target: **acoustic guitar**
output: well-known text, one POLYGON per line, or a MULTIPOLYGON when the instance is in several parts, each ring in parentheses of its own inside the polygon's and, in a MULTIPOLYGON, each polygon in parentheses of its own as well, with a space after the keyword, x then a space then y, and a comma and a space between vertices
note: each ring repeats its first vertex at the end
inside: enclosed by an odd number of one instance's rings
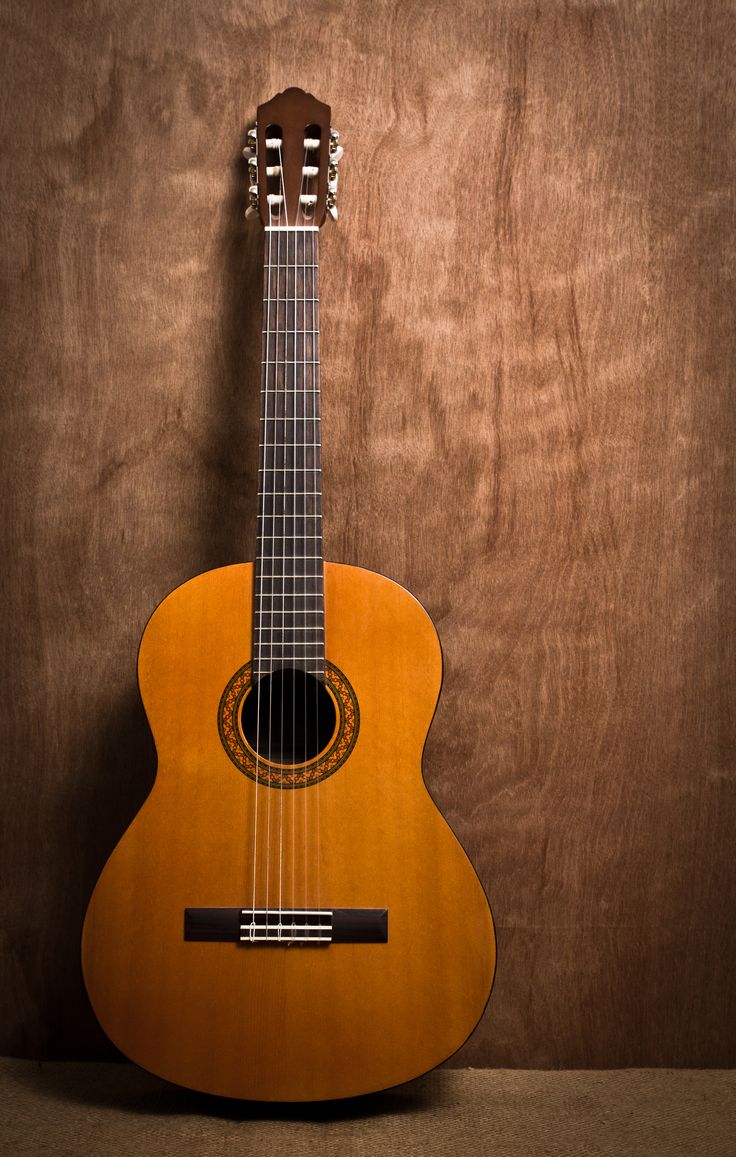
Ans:
POLYGON ((337 170, 342 151, 326 105, 293 87, 258 108, 257 127, 249 132, 250 209, 265 228, 259 487, 256 560, 203 573, 177 588, 156 608, 144 632, 138 659, 139 686, 157 747, 158 771, 151 792, 104 867, 86 913, 82 950, 84 979, 95 1013, 111 1040, 138 1065, 181 1086, 230 1097, 274 1101, 311 1101, 369 1093, 410 1080, 442 1062, 466 1040, 485 1009, 495 969, 494 930, 486 895, 466 855, 430 797, 422 780, 422 751, 441 688, 442 658, 436 629, 420 604, 401 585, 367 569, 323 561, 320 457, 318 240, 321 224, 335 209, 337 170))

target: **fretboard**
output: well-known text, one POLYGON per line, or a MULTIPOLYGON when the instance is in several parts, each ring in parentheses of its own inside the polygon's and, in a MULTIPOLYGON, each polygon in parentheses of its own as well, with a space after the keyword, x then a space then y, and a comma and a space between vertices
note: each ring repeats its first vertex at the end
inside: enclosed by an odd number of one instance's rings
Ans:
POLYGON ((324 674, 324 617, 319 386, 318 229, 277 229, 266 230, 263 313, 259 491, 253 634, 253 664, 256 679, 282 667, 295 667, 322 678, 324 674))

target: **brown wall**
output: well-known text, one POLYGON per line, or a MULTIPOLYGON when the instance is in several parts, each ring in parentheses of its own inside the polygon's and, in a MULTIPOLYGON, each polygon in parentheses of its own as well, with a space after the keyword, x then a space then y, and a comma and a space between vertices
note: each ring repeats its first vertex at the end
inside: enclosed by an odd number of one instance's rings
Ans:
POLYGON ((478 866, 498 919, 500 966, 489 1013, 455 1063, 519 1067, 736 1064, 733 441, 734 133, 734 6, 724 2, 361 0, 67 4, 4 0, 2 91, 4 342, 3 510, 8 535, 3 579, 5 971, 0 1049, 35 1056, 111 1056, 83 995, 78 960, 79 923, 96 874, 152 782, 153 750, 135 688, 136 644, 153 605, 188 575, 252 555, 259 353, 259 227, 242 223, 244 177, 238 153, 256 104, 295 82, 330 103, 346 147, 339 224, 323 231, 322 326, 327 557, 384 571, 414 591, 436 619, 445 650, 445 690, 426 753, 427 782, 478 866))

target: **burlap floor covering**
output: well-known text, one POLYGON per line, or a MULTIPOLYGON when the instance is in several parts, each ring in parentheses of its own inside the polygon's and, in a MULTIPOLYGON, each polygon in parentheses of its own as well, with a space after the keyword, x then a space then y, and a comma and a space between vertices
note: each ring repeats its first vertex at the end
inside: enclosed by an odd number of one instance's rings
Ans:
POLYGON ((440 1071, 385 1094, 327 1105, 278 1107, 225 1101, 179 1090, 129 1065, 78 1063, 43 1063, 5 1059, 0 1065, 3 1112, 0 1127, 0 1144, 5 1154, 78 1154, 153 1155, 284 1154, 288 1157, 366 1154, 486 1154, 490 1157, 665 1157, 732 1157, 736 1152, 736 1071, 677 1070, 572 1071, 558 1072, 491 1070, 440 1071))

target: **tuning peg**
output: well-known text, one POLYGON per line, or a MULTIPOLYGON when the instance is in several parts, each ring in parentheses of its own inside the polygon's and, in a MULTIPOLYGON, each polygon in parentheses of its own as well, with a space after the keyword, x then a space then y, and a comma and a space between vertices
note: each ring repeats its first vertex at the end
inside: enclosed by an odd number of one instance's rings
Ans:
POLYGON ((337 147, 339 143, 339 131, 335 129, 331 129, 329 134, 330 144, 330 148, 333 149, 337 147))
POLYGON ((247 142, 242 151, 244 157, 248 160, 255 157, 257 153, 257 130, 254 127, 247 132, 247 142))
POLYGON ((258 185, 251 185, 249 188, 248 203, 249 201, 245 214, 246 219, 249 219, 257 215, 259 211, 258 185))
POLYGON ((333 164, 338 164, 342 158, 344 154, 344 148, 338 145, 337 147, 331 148, 330 153, 330 159, 333 164))
POLYGON ((337 221, 338 217, 338 210, 335 204, 331 205, 328 205, 328 213, 332 220, 337 221))

